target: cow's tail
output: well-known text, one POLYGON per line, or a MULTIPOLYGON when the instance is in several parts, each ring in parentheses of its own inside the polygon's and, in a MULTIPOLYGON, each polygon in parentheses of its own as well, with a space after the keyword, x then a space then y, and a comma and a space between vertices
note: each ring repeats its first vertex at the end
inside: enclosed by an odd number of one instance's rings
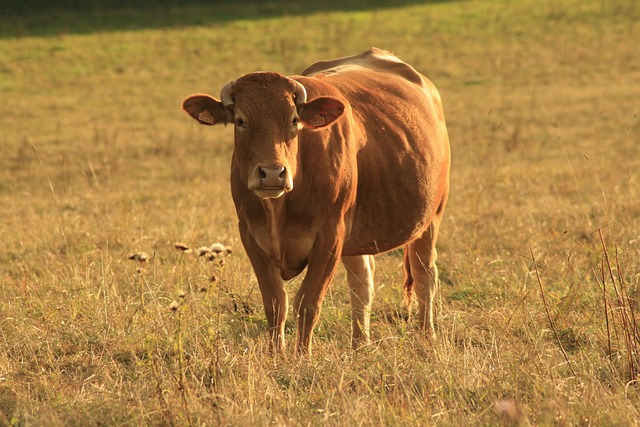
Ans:
POLYGON ((411 272, 410 260, 409 253, 409 249, 407 244, 404 249, 404 284, 403 286, 404 290, 405 302, 408 308, 411 305, 414 291, 413 288, 414 281, 411 272))

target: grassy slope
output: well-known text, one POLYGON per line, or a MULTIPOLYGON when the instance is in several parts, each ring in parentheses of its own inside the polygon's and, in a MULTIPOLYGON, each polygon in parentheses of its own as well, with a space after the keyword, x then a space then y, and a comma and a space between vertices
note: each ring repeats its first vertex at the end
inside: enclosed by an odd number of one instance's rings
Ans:
POLYGON ((638 297, 640 246, 640 118, 640 63, 636 40, 640 39, 640 11, 634 2, 566 1, 452 2, 343 13, 324 12, 258 19, 215 21, 216 9, 173 11, 202 17, 203 24, 74 34, 58 28, 47 37, 0 38, 0 326, 0 424, 12 420, 33 425, 194 423, 315 424, 495 424, 502 418, 546 424, 611 424, 640 422, 640 391, 630 380, 620 324, 610 361, 600 286, 594 278, 604 256, 596 230, 601 227, 610 247, 620 248, 620 273, 632 296, 638 297), (373 45, 391 50, 432 78, 443 94, 453 149, 452 193, 439 244, 442 290, 439 300, 439 342, 427 344, 403 321, 398 254, 379 256, 372 347, 356 354, 349 350, 349 307, 344 279, 340 273, 325 303, 312 359, 269 357, 258 290, 237 236, 227 179, 232 140, 229 129, 196 127, 178 108, 184 95, 204 91, 216 94, 224 83, 246 72, 263 69, 294 73, 313 61, 361 51, 373 45), (223 269, 172 249, 176 240, 196 246, 221 241, 236 248, 223 269), (568 367, 555 340, 540 297, 531 252, 537 260, 551 315, 576 376, 568 367), (135 251, 147 251, 154 259, 141 269, 126 257, 135 251), (187 292, 176 314, 167 309, 180 290, 187 292), (214 272, 221 279, 214 285, 207 280, 214 272))

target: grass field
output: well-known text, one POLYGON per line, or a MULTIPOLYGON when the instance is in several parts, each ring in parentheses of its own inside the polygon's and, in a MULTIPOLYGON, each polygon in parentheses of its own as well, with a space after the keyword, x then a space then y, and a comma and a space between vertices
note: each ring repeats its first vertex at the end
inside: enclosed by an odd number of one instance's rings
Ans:
POLYGON ((390 425, 640 425, 640 338, 638 334, 640 275, 640 6, 635 0, 394 2, 394 7, 365 9, 350 1, 348 10, 263 7, 184 7, 150 11, 60 12, 20 17, 0 16, 0 371, 0 425, 390 425), (378 256, 371 347, 352 352, 347 284, 341 269, 325 301, 311 357, 293 356, 293 322, 288 329, 288 354, 271 356, 257 283, 239 241, 228 181, 233 134, 229 128, 199 127, 180 110, 181 99, 194 92, 217 94, 225 82, 256 69, 295 74, 311 62, 360 52, 374 46, 390 50, 428 76, 440 89, 447 116, 453 157, 450 200, 440 234, 439 261, 442 282, 437 302, 437 342, 429 343, 408 324, 401 289, 400 252, 378 256), (234 248, 222 265, 173 248, 176 241, 194 248, 219 242, 234 248), (150 255, 145 264, 127 258, 140 251, 150 255))

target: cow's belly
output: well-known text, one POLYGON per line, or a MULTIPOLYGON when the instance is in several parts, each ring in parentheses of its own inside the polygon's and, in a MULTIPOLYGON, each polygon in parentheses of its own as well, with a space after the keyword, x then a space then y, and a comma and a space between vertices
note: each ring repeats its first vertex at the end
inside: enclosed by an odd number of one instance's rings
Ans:
MULTIPOLYGON (((426 171, 418 178, 422 167, 417 166, 412 170, 404 169, 406 174, 394 174, 387 172, 387 180, 378 180, 371 184, 360 186, 351 226, 351 231, 343 247, 343 253, 350 256, 381 253, 397 248, 421 236, 428 227, 434 216, 443 195, 444 187, 440 186, 438 177, 440 171, 432 167, 425 167, 426 171)), ((389 167, 388 171, 394 171, 389 167)))
POLYGON ((370 216, 368 221, 358 221, 358 217, 354 217, 354 222, 350 236, 345 242, 343 249, 343 255, 349 256, 362 255, 373 255, 395 249, 421 236, 428 227, 430 214, 425 210, 418 210, 422 213, 421 217, 417 215, 411 218, 397 218, 396 221, 384 221, 383 219, 373 220, 370 216))

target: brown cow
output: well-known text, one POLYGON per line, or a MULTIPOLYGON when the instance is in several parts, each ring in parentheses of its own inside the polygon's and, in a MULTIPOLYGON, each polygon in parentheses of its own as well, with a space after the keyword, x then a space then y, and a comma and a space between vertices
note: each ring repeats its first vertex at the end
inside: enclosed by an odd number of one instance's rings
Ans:
POLYGON ((433 301, 438 279, 435 244, 449 189, 450 149, 440 97, 432 82, 388 52, 374 48, 359 55, 315 63, 298 76, 287 77, 273 72, 250 73, 224 86, 219 100, 203 94, 192 95, 183 102, 183 109, 201 124, 234 123, 235 133, 231 172, 231 189, 237 212, 241 238, 258 280, 271 336, 276 350, 284 350, 284 329, 288 308, 288 299, 284 284, 307 268, 307 273, 295 297, 293 306, 298 328, 297 351, 310 351, 312 334, 319 317, 322 302, 340 259, 346 267, 352 307, 352 345, 356 347, 369 341, 369 321, 373 295, 373 255, 404 246, 405 291, 409 305, 414 289, 418 300, 420 325, 429 337, 435 336, 433 324, 433 301))

